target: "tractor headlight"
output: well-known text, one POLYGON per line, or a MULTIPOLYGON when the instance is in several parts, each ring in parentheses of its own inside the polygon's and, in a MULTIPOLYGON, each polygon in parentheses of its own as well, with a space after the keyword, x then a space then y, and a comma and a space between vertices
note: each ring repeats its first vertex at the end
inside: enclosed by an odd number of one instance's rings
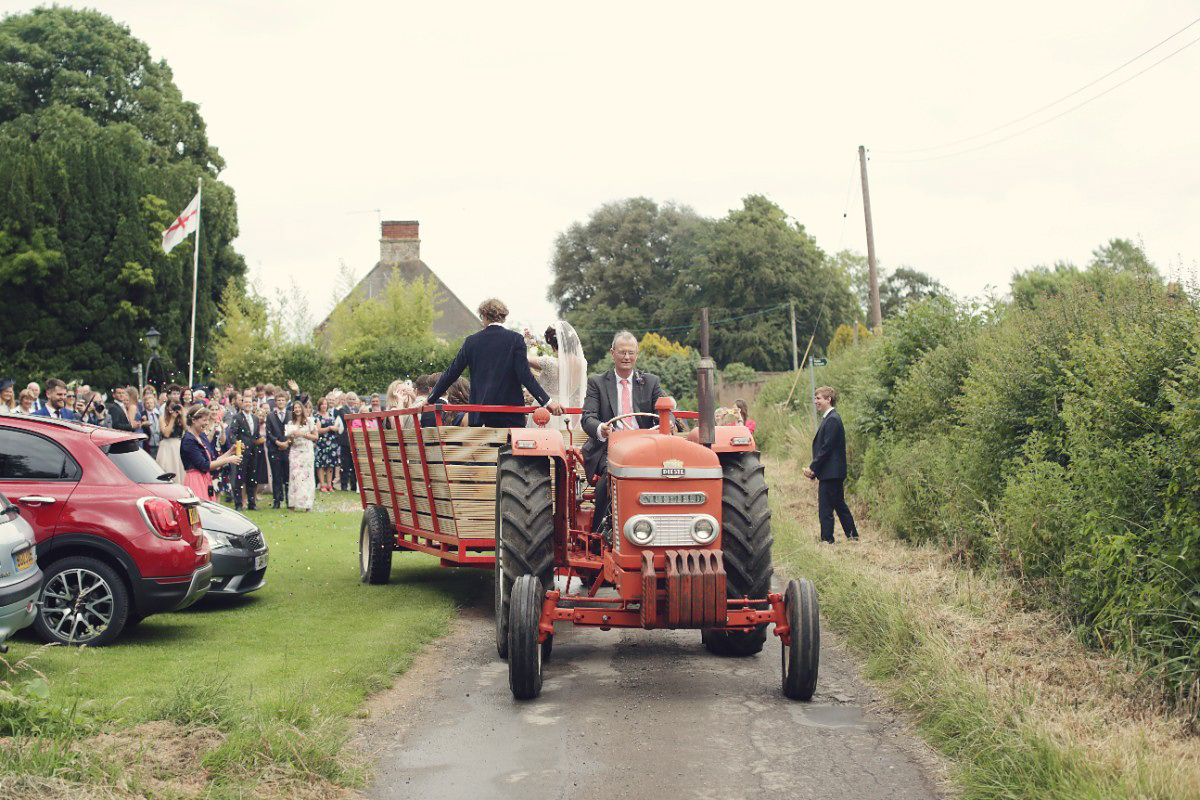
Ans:
POLYGON ((654 538, 654 524, 650 518, 643 516, 635 516, 628 521, 625 526, 625 534, 627 539, 636 545, 645 546, 649 544, 654 538))
POLYGON ((698 544, 702 545, 712 543, 716 538, 718 529, 716 521, 713 517, 706 515, 699 515, 694 520, 691 527, 691 534, 694 541, 698 544))

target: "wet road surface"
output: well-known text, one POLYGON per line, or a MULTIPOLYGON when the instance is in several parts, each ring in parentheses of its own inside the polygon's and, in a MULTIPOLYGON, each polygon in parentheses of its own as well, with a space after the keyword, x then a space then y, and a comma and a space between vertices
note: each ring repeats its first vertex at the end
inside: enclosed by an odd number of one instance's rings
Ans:
POLYGON ((771 634, 761 655, 741 660, 708 655, 697 631, 588 630, 559 624, 540 699, 514 702, 507 684, 507 663, 496 658, 490 607, 467 609, 452 635, 438 643, 391 689, 370 705, 372 717, 363 724, 358 744, 375 762, 373 781, 364 794, 373 799, 548 798, 856 798, 941 798, 939 763, 869 687, 857 680, 855 664, 824 631, 817 693, 808 704, 786 700, 780 689, 780 644, 771 634))

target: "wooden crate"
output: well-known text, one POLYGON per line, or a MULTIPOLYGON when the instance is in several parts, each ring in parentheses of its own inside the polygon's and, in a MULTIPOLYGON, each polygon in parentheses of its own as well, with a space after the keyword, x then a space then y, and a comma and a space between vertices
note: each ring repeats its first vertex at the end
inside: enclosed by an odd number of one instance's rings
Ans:
POLYGON ((428 533, 431 538, 452 543, 457 537, 494 538, 496 465, 500 446, 508 442, 508 429, 443 426, 420 429, 421 445, 415 428, 353 430, 361 478, 368 502, 377 502, 388 510, 393 521, 428 533), (396 492, 388 491, 389 479, 396 492), (368 464, 367 445, 371 450, 368 464))
MULTIPOLYGON (((417 431, 411 428, 392 429, 360 428, 351 430, 359 481, 368 502, 387 508, 392 521, 421 531, 431 539, 452 544, 460 537, 494 538, 496 468, 500 446, 507 444, 509 430, 504 428, 441 426, 419 429, 423 444, 418 442, 417 431)), ((571 431, 571 445, 579 447, 588 439, 585 431, 571 431)), ((552 491, 556 481, 552 471, 552 491)))

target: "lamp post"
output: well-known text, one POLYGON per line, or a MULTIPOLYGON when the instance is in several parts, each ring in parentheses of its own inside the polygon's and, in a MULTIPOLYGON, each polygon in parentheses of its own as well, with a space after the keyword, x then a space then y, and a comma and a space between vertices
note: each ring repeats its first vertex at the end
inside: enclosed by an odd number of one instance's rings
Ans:
POLYGON ((144 333, 144 340, 151 350, 151 354, 145 364, 145 382, 139 381, 139 391, 144 388, 145 383, 151 383, 150 382, 150 365, 159 358, 158 352, 160 343, 161 335, 155 328, 152 327, 144 333))

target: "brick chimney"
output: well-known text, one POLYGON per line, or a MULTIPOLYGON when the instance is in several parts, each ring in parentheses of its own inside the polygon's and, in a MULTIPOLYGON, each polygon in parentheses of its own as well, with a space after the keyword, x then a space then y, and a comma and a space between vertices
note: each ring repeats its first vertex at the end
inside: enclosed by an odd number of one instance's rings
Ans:
POLYGON ((420 259, 419 221, 383 221, 381 225, 382 235, 380 242, 380 261, 386 263, 399 263, 409 261, 416 261, 420 259))

